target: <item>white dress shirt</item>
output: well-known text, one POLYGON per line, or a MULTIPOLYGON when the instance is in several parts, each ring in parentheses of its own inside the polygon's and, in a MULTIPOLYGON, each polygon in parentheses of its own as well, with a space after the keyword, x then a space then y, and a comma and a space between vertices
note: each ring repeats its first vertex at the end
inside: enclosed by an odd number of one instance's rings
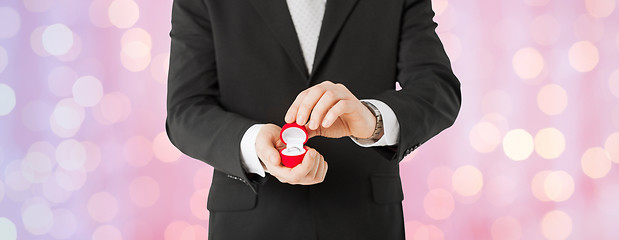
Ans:
MULTIPOLYGON (((287 0, 287 4, 291 15, 308 70, 311 74, 313 67, 313 63, 326 3, 326 0, 287 0)), ((395 114, 391 108, 381 101, 370 99, 364 99, 363 101, 370 103, 377 107, 383 119, 384 134, 380 139, 376 140, 363 139, 357 140, 350 138, 356 143, 362 147, 368 147, 396 145, 398 142, 400 126, 395 114)), ((255 146, 256 138, 261 128, 265 124, 255 124, 248 129, 243 136, 240 144, 242 164, 246 172, 258 174, 264 178, 265 172, 257 155, 255 146)))

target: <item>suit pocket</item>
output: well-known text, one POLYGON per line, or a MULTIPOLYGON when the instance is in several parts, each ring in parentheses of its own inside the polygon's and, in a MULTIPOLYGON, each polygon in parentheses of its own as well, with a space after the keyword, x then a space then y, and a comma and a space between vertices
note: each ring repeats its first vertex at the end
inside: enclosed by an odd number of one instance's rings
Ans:
POLYGON ((401 182, 399 175, 371 175, 371 181, 373 197, 375 202, 381 204, 397 203, 401 203, 404 199, 402 187, 401 182))
POLYGON ((241 181, 227 177, 227 175, 215 170, 208 198, 207 207, 208 211, 238 211, 251 210, 256 206, 257 196, 250 188, 241 181))

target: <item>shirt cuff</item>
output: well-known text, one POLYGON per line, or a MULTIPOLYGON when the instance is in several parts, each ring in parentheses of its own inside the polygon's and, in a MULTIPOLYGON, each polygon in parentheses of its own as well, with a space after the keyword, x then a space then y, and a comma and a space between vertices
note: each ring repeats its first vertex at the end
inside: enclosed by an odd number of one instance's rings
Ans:
POLYGON ((395 114, 391 108, 386 104, 379 100, 369 99, 365 99, 361 102, 366 102, 371 104, 378 108, 383 120, 383 125, 384 133, 382 137, 378 140, 368 139, 357 139, 351 138, 354 142, 360 146, 365 147, 388 146, 396 145, 398 144, 400 128, 398 120, 395 114))
POLYGON ((265 177, 265 172, 263 168, 257 155, 255 145, 257 136, 261 128, 265 124, 254 124, 246 131, 241 140, 240 146, 241 148, 241 162, 243 167, 246 172, 250 173, 254 173, 260 175, 261 177, 265 177))

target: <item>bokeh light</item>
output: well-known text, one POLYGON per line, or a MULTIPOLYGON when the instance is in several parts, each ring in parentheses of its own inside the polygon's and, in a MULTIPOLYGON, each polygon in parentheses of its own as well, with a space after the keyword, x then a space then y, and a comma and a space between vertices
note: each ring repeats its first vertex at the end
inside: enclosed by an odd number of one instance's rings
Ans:
POLYGON ((565 138, 562 132, 555 128, 546 128, 539 131, 535 137, 534 142, 535 146, 535 150, 542 158, 549 159, 554 159, 559 157, 564 152, 565 148, 565 138))
POLYGON ((71 137, 75 135, 81 126, 85 118, 85 113, 84 108, 80 106, 71 98, 67 98, 62 100, 58 102, 50 118, 50 125, 52 130, 57 136, 65 138, 71 137))
POLYGON ((105 223, 110 221, 115 218, 119 210, 118 202, 117 198, 113 195, 107 192, 98 192, 90 196, 87 205, 87 209, 90 216, 94 221, 101 223, 105 223))
POLYGON ((111 23, 118 28, 128 28, 133 26, 137 21, 139 17, 139 7, 137 3, 131 0, 115 0, 109 5, 108 16, 111 23))
POLYGON ((45 50, 51 55, 59 56, 68 53, 73 46, 73 31, 63 24, 54 24, 45 28, 42 34, 42 43, 45 50))
POLYGON ((57 239, 69 239, 74 235, 77 230, 77 226, 78 220, 73 212, 67 209, 62 208, 53 210, 53 218, 54 224, 52 228, 48 234, 57 239))
POLYGON ((0 84, 0 116, 9 115, 7 114, 11 113, 14 108, 16 104, 16 96, 14 90, 9 86, 5 84, 0 84))
POLYGON ((537 96, 537 104, 540 110, 546 114, 550 116, 558 115, 562 113, 566 109, 568 105, 568 96, 565 90, 560 85, 554 84, 548 84, 540 89, 537 96))
POLYGON ((32 204, 24 206, 22 213, 22 219, 24 226, 28 232, 34 235, 41 235, 46 234, 52 229, 54 222, 53 213, 47 204, 37 202, 32 204))
POLYGON ((165 85, 167 84, 167 78, 169 67, 169 57, 170 59, 169 53, 163 53, 155 56, 152 60, 151 65, 150 63, 151 74, 154 80, 159 83, 165 85))
POLYGON ((70 171, 72 170, 66 170, 58 166, 55 171, 55 176, 57 184, 62 188, 68 191, 76 191, 82 188, 87 180, 87 176, 85 170, 81 169, 70 171))
POLYGON ((515 73, 522 79, 532 79, 537 77, 541 73, 544 68, 544 58, 537 49, 531 48, 522 48, 515 53, 512 62, 515 73))
POLYGON ((70 62, 78 58, 82 51, 83 46, 82 45, 82 41, 78 34, 73 33, 73 44, 69 51, 63 55, 57 56, 57 59, 64 62, 70 62))
POLYGON ((42 190, 42 195, 48 200, 52 203, 62 203, 67 201, 71 196, 72 191, 67 190, 59 185, 58 182, 55 177, 50 177, 44 182, 43 182, 41 186, 42 190))
POLYGON ((572 230, 572 221, 570 216, 564 212, 559 210, 554 210, 544 215, 541 222, 541 230, 543 235, 548 239, 553 240, 566 239, 571 234, 572 230))
POLYGON ((455 170, 452 176, 452 181, 453 189, 458 193, 463 196, 473 196, 478 194, 481 190, 483 186, 483 176, 481 172, 475 167, 470 165, 466 165, 458 168, 455 170))
POLYGON ((207 239, 208 237, 208 231, 203 227, 199 225, 194 225, 186 227, 183 231, 182 231, 179 239, 184 240, 190 240, 207 239))
POLYGON ((167 225, 164 232, 164 239, 167 240, 174 240, 181 239, 181 235, 185 228, 186 228, 190 226, 186 221, 174 221, 167 225))
POLYGON ((15 224, 9 219, 8 219, 4 217, 0 217, 0 239, 12 240, 16 240, 17 238, 17 232, 15 224))
POLYGON ((615 0, 585 0, 586 8, 589 14, 596 17, 600 17, 601 18, 610 16, 613 11, 614 11, 615 7, 615 0))
POLYGON ((82 169, 86 160, 86 151, 83 145, 79 142, 73 139, 68 139, 60 143, 56 151, 56 159, 60 167, 66 170, 71 171, 82 169))
POLYGON ((151 60, 151 56, 150 49, 146 43, 139 41, 133 41, 122 45, 121 58, 121 62, 126 69, 133 72, 138 72, 143 70, 147 68, 151 60))
POLYGON ((434 225, 422 225, 415 231, 411 234, 413 240, 443 240, 445 239, 445 235, 441 229, 434 225))
POLYGON ((166 132, 160 132, 154 139, 152 145, 152 150, 156 158, 163 162, 175 162, 180 158, 182 154, 177 148, 173 146, 168 137, 166 132))
POLYGON ((586 41, 579 41, 581 42, 574 43, 569 50, 569 60, 570 64, 576 71, 581 72, 589 72, 593 70, 597 65, 599 61, 599 53, 597 47, 593 43, 586 41))
POLYGON ((437 16, 441 15, 447 8, 449 5, 449 4, 448 0, 436 0, 432 1, 432 6, 433 10, 437 16))
POLYGON ((614 163, 619 163, 619 132, 616 132, 612 134, 606 139, 604 147, 609 156, 614 163))
POLYGON ((544 192, 547 198, 552 201, 559 202, 566 201, 571 197, 574 192, 574 181, 571 175, 566 172, 562 171, 554 171, 549 173, 545 176, 544 185, 544 192))
POLYGON ((73 97, 76 103, 81 106, 86 107, 90 107, 94 106, 99 103, 103 95, 103 87, 100 81, 96 78, 92 76, 85 76, 76 80, 72 88, 73 97))
POLYGON ((593 17, 588 14, 583 14, 579 17, 578 17, 574 25, 574 33, 579 40, 584 40, 592 42, 598 42, 603 36, 605 32, 604 21, 600 19, 593 17))
POLYGON ((30 46, 34 53, 35 53, 39 56, 43 57, 50 56, 50 55, 45 49, 43 45, 42 36, 46 28, 46 26, 40 26, 32 31, 30 37, 30 46))
POLYGON ((530 156, 534 149, 534 145, 533 138, 526 130, 520 129, 516 129, 508 132, 503 139, 503 149, 505 154, 511 159, 515 161, 519 161, 527 159, 530 156))
POLYGON ((541 201, 546 202, 551 200, 547 195, 545 190, 545 186, 546 180, 549 175, 553 171, 546 170, 536 173, 531 182, 531 190, 535 198, 541 201))
POLYGON ((0 47, 0 73, 1 73, 5 70, 9 63, 9 57, 7 52, 1 45, 0 47))
POLYGON ((21 165, 21 169, 23 177, 32 183, 41 183, 47 179, 51 175, 53 166, 52 161, 49 156, 43 153, 37 152, 29 152, 26 156, 22 161, 21 165))
MULTIPOLYGON (((21 169, 21 165, 19 161, 14 161, 9 163, 5 169, 4 174, 5 172, 4 179, 5 183, 8 189, 15 191, 25 191, 31 187, 32 183, 26 179, 22 173, 21 169)), ((9 191, 6 192, 9 193, 9 191)))
POLYGON ((423 206, 426 214, 431 218, 436 220, 440 220, 448 218, 454 210, 455 206, 454 199, 450 192, 446 190, 442 189, 433 189, 428 192, 425 196, 423 202, 423 206))
POLYGON ((123 239, 122 234, 119 229, 111 225, 103 225, 97 228, 96 228, 92 235, 92 240, 121 240, 123 239))
POLYGON ((481 121, 474 126, 469 135, 470 144, 475 150, 481 153, 486 153, 491 152, 501 143, 502 137, 500 132, 498 128, 493 124, 485 121, 481 121))
POLYGON ((601 178, 607 175, 610 170, 611 170, 612 164, 609 154, 602 148, 598 147, 593 147, 595 148, 590 148, 586 150, 581 159, 581 167, 584 173, 588 176, 595 179, 597 178, 601 178))
POLYGON ((0 7, 0 39, 4 39, 13 37, 17 34, 21 27, 21 19, 19 13, 12 8, 8 7, 0 7))

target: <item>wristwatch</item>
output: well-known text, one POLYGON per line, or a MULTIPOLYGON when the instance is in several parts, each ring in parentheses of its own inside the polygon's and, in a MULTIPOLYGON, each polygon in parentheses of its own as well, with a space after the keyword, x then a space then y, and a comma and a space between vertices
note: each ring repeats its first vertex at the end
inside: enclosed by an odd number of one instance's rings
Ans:
POLYGON ((382 116, 378 108, 372 104, 371 103, 362 101, 362 105, 363 104, 373 113, 376 118, 376 123, 374 131, 371 137, 367 138, 368 139, 376 140, 380 139, 381 132, 383 132, 384 131, 383 122, 382 116))

